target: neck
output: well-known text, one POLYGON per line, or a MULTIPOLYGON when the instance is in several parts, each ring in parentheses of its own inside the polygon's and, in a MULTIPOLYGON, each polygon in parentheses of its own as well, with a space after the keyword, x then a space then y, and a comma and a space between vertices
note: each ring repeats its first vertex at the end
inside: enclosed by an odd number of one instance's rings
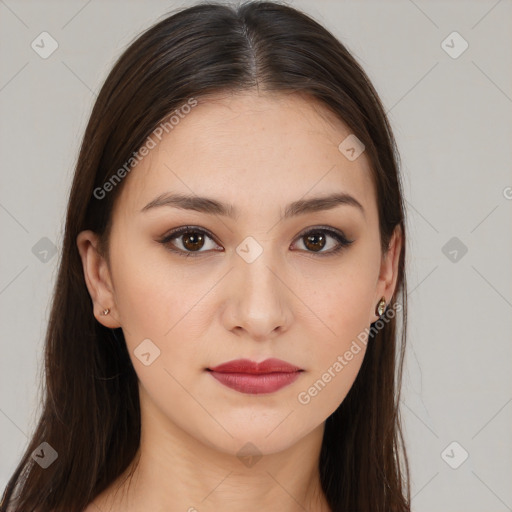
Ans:
POLYGON ((148 402, 141 402, 141 443, 136 457, 124 473, 104 492, 93 502, 102 510, 136 512, 145 510, 160 511, 214 512, 220 510, 224 512, 256 512, 265 511, 294 512, 307 510, 313 512, 331 512, 321 487, 318 465, 324 428, 324 423, 301 439, 298 443, 276 453, 242 456, 217 450, 193 437, 167 418, 161 418, 157 409, 148 402))

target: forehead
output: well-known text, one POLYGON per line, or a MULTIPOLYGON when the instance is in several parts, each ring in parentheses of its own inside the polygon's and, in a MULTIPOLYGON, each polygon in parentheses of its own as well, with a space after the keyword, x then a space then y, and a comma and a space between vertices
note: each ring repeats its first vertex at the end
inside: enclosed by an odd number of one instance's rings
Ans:
POLYGON ((354 161, 347 159, 337 147, 351 132, 349 127, 318 102, 298 94, 258 93, 257 92, 220 95, 200 100, 198 104, 180 116, 160 136, 160 141, 129 173, 116 206, 126 211, 138 212, 150 201, 162 193, 175 192, 191 195, 208 196, 237 206, 237 210, 260 209, 267 204, 275 208, 303 197, 328 194, 337 191, 353 195, 365 206, 365 210, 376 210, 374 191, 369 161, 364 153, 354 161))

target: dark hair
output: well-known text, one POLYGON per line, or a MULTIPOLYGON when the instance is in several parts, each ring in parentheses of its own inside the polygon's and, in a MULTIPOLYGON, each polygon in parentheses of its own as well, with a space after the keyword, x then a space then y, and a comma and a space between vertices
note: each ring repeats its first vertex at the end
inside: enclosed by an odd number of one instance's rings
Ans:
POLYGON ((270 2, 251 2, 237 6, 203 3, 169 15, 139 36, 123 53, 108 76, 96 100, 83 139, 70 192, 62 251, 45 343, 45 383, 43 408, 35 432, 5 490, 0 511, 80 512, 133 462, 140 442, 140 414, 137 376, 127 351, 122 329, 107 329, 95 319, 76 242, 77 235, 88 228, 100 234, 104 253, 108 258, 108 238, 113 205, 124 181, 99 201, 94 193, 134 154, 163 119, 192 97, 199 98, 221 92, 237 92, 255 89, 288 93, 298 92, 320 102, 342 120, 364 144, 376 190, 382 252, 386 253, 394 228, 400 228, 403 240, 393 304, 402 295, 402 328, 399 342, 397 316, 390 319, 382 329, 371 330, 363 363, 351 389, 336 411, 327 419, 319 463, 322 488, 333 511, 402 512, 410 510, 408 468, 399 416, 400 389, 406 334, 405 234, 404 211, 396 144, 381 101, 363 70, 342 43, 310 17, 288 6, 270 2), (58 459, 45 470, 33 462, 32 453, 45 441, 58 452, 58 459))

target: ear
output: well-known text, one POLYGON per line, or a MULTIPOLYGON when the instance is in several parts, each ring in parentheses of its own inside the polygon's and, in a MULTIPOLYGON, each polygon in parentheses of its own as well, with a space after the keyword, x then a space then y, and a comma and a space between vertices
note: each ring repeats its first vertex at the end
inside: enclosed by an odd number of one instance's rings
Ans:
POLYGON ((376 322, 379 318, 375 311, 378 303, 383 296, 386 301, 387 306, 392 299, 395 289, 398 276, 398 265, 403 241, 401 228, 398 224, 393 233, 388 246, 388 251, 383 255, 378 279, 376 289, 376 293, 374 301, 374 309, 371 313, 371 318, 370 323, 376 322))
POLYGON ((98 243, 99 239, 97 234, 90 230, 86 230, 79 233, 76 240, 78 249, 81 257, 86 285, 93 302, 95 318, 104 326, 110 328, 121 327, 115 307, 115 297, 109 268, 106 260, 100 253, 98 249, 98 243), (109 307, 110 311, 109 315, 102 315, 101 312, 109 307))

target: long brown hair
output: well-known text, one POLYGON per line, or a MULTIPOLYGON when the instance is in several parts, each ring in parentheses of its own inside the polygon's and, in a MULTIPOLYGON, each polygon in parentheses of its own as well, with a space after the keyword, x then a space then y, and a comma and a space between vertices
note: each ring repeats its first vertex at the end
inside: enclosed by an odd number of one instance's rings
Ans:
POLYGON ((125 470, 136 455, 140 440, 140 414, 137 378, 128 353, 121 328, 108 329, 95 320, 76 243, 77 233, 90 228, 102 236, 104 250, 108 258, 108 236, 113 204, 125 182, 121 182, 100 200, 93 192, 110 180, 114 171, 122 167, 166 116, 190 99, 225 91, 261 90, 304 93, 323 104, 338 116, 365 145, 365 152, 372 165, 372 179, 376 187, 382 252, 386 251, 395 227, 401 228, 402 242, 394 304, 401 296, 401 335, 396 316, 370 335, 364 360, 353 386, 340 406, 326 421, 319 465, 322 487, 333 511, 400 512, 410 511, 408 469, 399 417, 400 387, 406 335, 405 214, 396 143, 378 95, 363 70, 342 43, 309 16, 290 7, 272 2, 251 2, 236 6, 208 3, 197 4, 166 17, 140 35, 119 58, 102 87, 92 111, 82 143, 71 188, 60 262, 45 343, 45 382, 43 411, 27 448, 6 487, 0 512, 11 510, 17 512, 80 512, 125 470), (36 464, 31 454, 45 441, 59 454, 55 462, 45 469, 36 464))

